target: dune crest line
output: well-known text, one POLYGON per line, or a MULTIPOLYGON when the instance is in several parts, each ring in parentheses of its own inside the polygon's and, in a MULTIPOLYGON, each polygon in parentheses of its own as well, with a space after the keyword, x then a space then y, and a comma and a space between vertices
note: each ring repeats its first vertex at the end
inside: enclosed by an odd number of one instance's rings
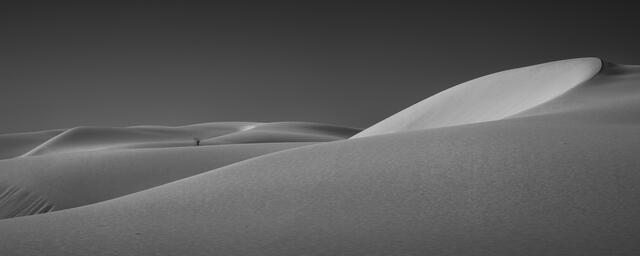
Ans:
MULTIPOLYGON (((218 145, 227 144, 277 142, 308 142, 312 141, 319 142, 341 139, 348 137, 360 131, 359 129, 325 124, 302 122, 281 122, 269 123, 247 122, 213 122, 181 126, 144 126, 122 127, 100 127, 84 126, 67 129, 51 137, 36 145, 17 157, 25 157, 52 154, 87 151, 144 148, 161 148, 218 145)), ((13 134, 6 134, 5 137, 11 137, 13 134)))
POLYGON ((415 130, 444 127, 499 120, 512 116, 545 103, 563 94, 596 76, 602 68, 602 60, 598 58, 576 58, 545 63, 498 72, 468 81, 443 91, 413 105, 387 118, 353 136, 355 138, 415 130))
MULTIPOLYGON (((80 127, 72 128, 51 137, 25 155, 0 161, 0 180, 9 187, 0 187, 4 197, 0 206, 0 219, 53 211, 53 204, 56 211, 87 205, 137 192, 265 154, 316 143, 346 139, 361 129, 325 124, 302 122, 253 123, 247 122, 218 122, 175 127, 161 126, 111 127, 80 127), (46 200, 34 195, 46 195, 46 200)), ((6 146, 23 149, 34 144, 18 145, 14 143, 6 146)))

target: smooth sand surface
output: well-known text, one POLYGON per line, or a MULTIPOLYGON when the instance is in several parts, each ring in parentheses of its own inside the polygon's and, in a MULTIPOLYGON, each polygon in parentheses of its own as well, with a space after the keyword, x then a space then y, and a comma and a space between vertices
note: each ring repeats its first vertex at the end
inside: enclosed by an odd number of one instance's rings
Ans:
POLYGON ((31 132, 22 133, 4 134, 0 134, 0 159, 13 158, 22 155, 55 136, 64 131, 65 130, 49 130, 51 131, 31 132))
MULTIPOLYGON (((146 189, 260 155, 290 148, 308 145, 311 143, 294 142, 296 143, 268 143, 212 146, 159 148, 131 150, 90 151, 50 155, 28 158, 17 158, 0 161, 0 184, 9 184, 46 200, 52 206, 50 210, 60 210, 89 204, 113 198, 146 189)), ((0 209, 13 209, 13 211, 22 211, 32 205, 30 198, 21 198, 13 196, 15 205, 11 207, 0 204, 0 209)), ((3 218, 27 214, 6 214, 3 218)))
POLYGON ((267 123, 253 126, 242 131, 223 135, 205 139, 201 142, 205 145, 232 144, 247 143, 270 142, 292 142, 296 141, 305 142, 325 142, 347 138, 360 131, 353 128, 330 125, 326 125, 314 123, 292 122, 283 122, 279 123, 267 123))
POLYGON ((543 104, 561 95, 590 79, 601 70, 601 60, 596 58, 578 58, 546 63, 499 72, 475 79, 450 88, 409 107, 368 128, 354 136, 354 138, 399 132, 491 121, 503 119, 543 104))
MULTIPOLYGON (((310 123, 285 122, 281 123, 214 123, 177 127, 151 127, 105 128, 83 127, 70 129, 52 136, 21 157, 0 160, 0 218, 20 216, 76 207, 109 199, 146 189, 260 155, 295 147, 308 145, 312 142, 327 141, 347 138, 359 131, 357 129, 310 123), (194 137, 207 138, 223 137, 234 134, 235 140, 220 141, 215 145, 203 142, 197 147, 194 137), (279 136, 256 136, 250 131, 255 130, 272 131, 279 136)), ((9 146, 15 147, 18 142, 9 146)))
POLYGON ((57 153, 128 148, 170 147, 183 146, 195 146, 199 140, 201 145, 270 142, 305 142, 312 141, 323 142, 341 139, 356 132, 357 129, 321 124, 298 122, 264 123, 238 122, 219 122, 177 127, 155 126, 141 126, 121 128, 111 127, 78 127, 66 130, 47 140, 23 155, 30 156, 57 153), (269 131, 279 136, 271 136, 267 134, 255 137, 255 133, 269 131), (224 139, 232 136, 236 139, 224 139))
POLYGON ((638 255, 640 251, 640 203, 638 196, 640 181, 640 68, 606 63, 594 78, 566 88, 559 94, 503 118, 455 125, 383 134, 316 144, 260 156, 124 196, 80 207, 43 214, 0 220, 0 252, 9 255, 390 255, 638 255))

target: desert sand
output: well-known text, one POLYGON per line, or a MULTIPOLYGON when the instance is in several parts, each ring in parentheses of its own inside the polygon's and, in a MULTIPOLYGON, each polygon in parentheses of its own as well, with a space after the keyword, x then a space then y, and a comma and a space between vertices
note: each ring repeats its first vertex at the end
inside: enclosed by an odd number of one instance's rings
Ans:
POLYGON ((640 202, 638 198, 640 176, 640 66, 617 65, 595 58, 582 58, 553 62, 500 72, 461 84, 416 104, 358 133, 356 129, 319 125, 274 124, 257 131, 253 123, 234 124, 225 132, 219 132, 219 126, 206 124, 184 134, 165 128, 82 129, 6 136, 1 141, 16 141, 2 149, 7 159, 0 161, 0 179, 5 187, 0 212, 21 209, 22 214, 43 213, 0 220, 0 254, 7 255, 637 255, 640 251, 640 202), (201 137, 203 146, 188 145, 195 135, 201 137))
POLYGON ((277 123, 211 123, 177 127, 141 126, 122 128, 98 127, 77 127, 63 131, 13 134, 4 135, 5 141, 16 141, 7 145, 5 152, 23 152, 28 145, 33 147, 27 152, 9 159, 0 160, 0 218, 14 217, 70 208, 98 202, 139 191, 260 155, 313 143, 347 138, 360 130, 351 128, 320 124, 297 122, 277 123), (33 140, 42 143, 34 146, 33 140))

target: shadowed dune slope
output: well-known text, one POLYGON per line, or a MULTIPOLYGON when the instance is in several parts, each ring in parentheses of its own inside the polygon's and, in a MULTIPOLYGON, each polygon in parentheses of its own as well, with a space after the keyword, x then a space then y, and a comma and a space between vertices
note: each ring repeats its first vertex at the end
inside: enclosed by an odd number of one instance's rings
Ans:
MULTIPOLYGON (((7 159, 0 162, 0 182, 18 188, 25 193, 44 199, 58 210, 81 206, 125 195, 160 185, 256 156, 290 148, 308 145, 310 143, 272 143, 187 147, 77 152, 46 155, 35 157, 7 159)), ((0 205, 7 212, 21 212, 16 215, 9 214, 0 215, 0 218, 13 217, 33 213, 22 208, 32 206, 30 197, 12 197, 12 204, 0 205)))
POLYGON ((64 130, 51 130, 49 131, 32 132, 22 133, 4 134, 0 134, 0 159, 13 158, 22 155, 55 136, 64 130))
POLYGON ((391 116, 355 135, 354 138, 398 132, 475 123, 503 119, 535 107, 559 96, 593 77, 601 68, 601 60, 596 58, 577 58, 540 64, 536 65, 499 72, 472 80, 450 88, 411 106, 391 116))
POLYGON ((602 69, 600 73, 591 79, 572 89, 568 92, 546 103, 513 116, 510 118, 545 115, 562 115, 566 118, 572 120, 577 118, 601 122, 626 122, 635 123, 640 117, 640 70, 640 66, 634 65, 623 65, 611 63, 605 61, 602 69))
POLYGON ((0 218, 7 218, 44 213, 52 211, 54 206, 45 199, 18 187, 12 186, 4 186, 0 185, 0 218))
POLYGON ((592 79, 555 96, 545 99, 545 105, 535 104, 508 117, 444 127, 393 133, 317 144, 260 156, 132 194, 81 207, 37 215, 0 220, 0 253, 11 255, 311 255, 637 255, 640 251, 640 203, 637 197, 640 184, 640 143, 640 72, 637 67, 606 64, 605 69, 592 79))

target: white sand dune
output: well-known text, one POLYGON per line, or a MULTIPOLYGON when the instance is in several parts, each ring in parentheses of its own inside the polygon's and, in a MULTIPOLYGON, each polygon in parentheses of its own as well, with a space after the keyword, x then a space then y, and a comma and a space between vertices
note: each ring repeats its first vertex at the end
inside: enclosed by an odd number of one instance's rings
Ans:
MULTIPOLYGON (((637 255, 640 251, 640 204, 637 198, 640 181, 640 110, 640 67, 604 64, 601 71, 598 59, 577 59, 547 64, 571 73, 574 66, 591 67, 598 75, 581 73, 580 79, 558 79, 572 84, 561 89, 545 86, 535 87, 554 92, 530 92, 537 100, 521 105, 515 104, 526 99, 493 98, 510 102, 504 105, 479 102, 483 110, 492 111, 497 105, 516 109, 476 119, 470 106, 454 104, 439 110, 466 114, 450 119, 421 116, 431 108, 416 107, 416 114, 398 114, 368 129, 353 139, 316 144, 260 156, 125 196, 81 207, 37 215, 0 220, 0 252, 10 255, 377 255, 637 255)), ((539 73, 554 74, 543 65, 520 69, 523 76, 509 81, 522 90, 536 91, 519 83, 536 85, 525 78, 540 80, 539 73)), ((506 87, 504 79, 496 79, 498 88, 506 87)), ((514 91, 504 95, 527 98, 514 91)), ((468 95, 463 90, 455 94, 468 95)))
POLYGON ((640 117, 640 108, 638 108, 640 100, 640 66, 623 65, 619 65, 612 63, 604 62, 604 67, 598 75, 570 91, 545 103, 512 116, 514 118, 538 115, 562 115, 567 119, 571 118, 573 120, 577 118, 585 120, 592 120, 604 123, 623 123, 628 122, 632 124, 636 123, 640 117))
POLYGON ((540 105, 561 95, 587 81, 597 74, 601 68, 601 60, 596 58, 578 58, 547 63, 504 71, 478 78, 461 84, 441 92, 395 114, 355 135, 354 138, 406 131, 459 125, 504 119, 540 105))
MULTIPOLYGON (((102 201, 146 189, 260 155, 286 149, 311 144, 298 142, 295 143, 268 143, 212 146, 162 148, 127 150, 94 151, 47 155, 29 158, 17 158, 0 161, 0 184, 10 184, 11 188, 19 188, 25 193, 46 200, 51 207, 47 210, 60 210, 89 204, 102 201)), ((3 218, 26 215, 32 211, 23 210, 32 206, 31 198, 7 194, 6 200, 10 200, 14 206, 4 205, 0 202, 0 209, 11 210, 22 214, 13 214, 0 215, 3 218)))
POLYGON ((326 125, 311 123, 300 123, 285 122, 281 123, 269 123, 253 126, 240 132, 231 133, 220 136, 204 139, 201 144, 206 145, 231 144, 246 143, 273 142, 292 142, 296 141, 305 142, 324 142, 347 138, 351 136, 358 131, 352 128, 330 125, 326 125))
POLYGON ((20 216, 81 206, 113 198, 146 189, 236 162, 267 153, 311 144, 308 142, 328 141, 347 138, 359 130, 322 124, 285 122, 269 124, 255 123, 215 123, 178 127, 95 128, 89 127, 75 128, 62 132, 36 147, 23 157, 0 160, 0 218, 20 216), (228 141, 217 143, 227 145, 205 145, 195 146, 194 137, 206 138, 234 134, 237 141, 228 141), (278 137, 272 140, 269 136, 255 137, 254 133, 244 134, 254 129, 278 132, 278 137))
POLYGON ((48 130, 50 131, 32 132, 22 133, 4 134, 0 134, 0 159, 3 159, 16 157, 26 153, 41 144, 55 136, 65 130, 48 130))
POLYGON ((577 129, 571 125, 545 124, 554 120, 537 120, 535 126, 525 120, 480 124, 447 129, 427 130, 316 145, 254 159, 117 199, 84 207, 46 214, 0 221, 0 229, 13 231, 9 234, 0 234, 0 251, 21 255, 44 253, 51 255, 204 255, 422 255, 436 254, 459 255, 632 255, 638 251, 640 205, 637 200, 637 186, 640 181, 638 153, 640 136, 639 126, 617 125, 586 125, 577 129))
POLYGON ((56 153, 129 148, 173 147, 178 146, 195 146, 197 140, 202 141, 201 145, 270 142, 287 142, 330 141, 344 138, 344 135, 352 134, 356 129, 322 124, 295 122, 267 123, 233 122, 218 122, 177 127, 155 126, 142 126, 122 128, 106 127, 78 127, 67 130, 53 137, 23 155, 28 156, 56 153), (277 138, 269 135, 257 136, 255 134, 262 131, 270 131, 278 136, 277 138), (236 139, 225 139, 231 136, 236 139))

